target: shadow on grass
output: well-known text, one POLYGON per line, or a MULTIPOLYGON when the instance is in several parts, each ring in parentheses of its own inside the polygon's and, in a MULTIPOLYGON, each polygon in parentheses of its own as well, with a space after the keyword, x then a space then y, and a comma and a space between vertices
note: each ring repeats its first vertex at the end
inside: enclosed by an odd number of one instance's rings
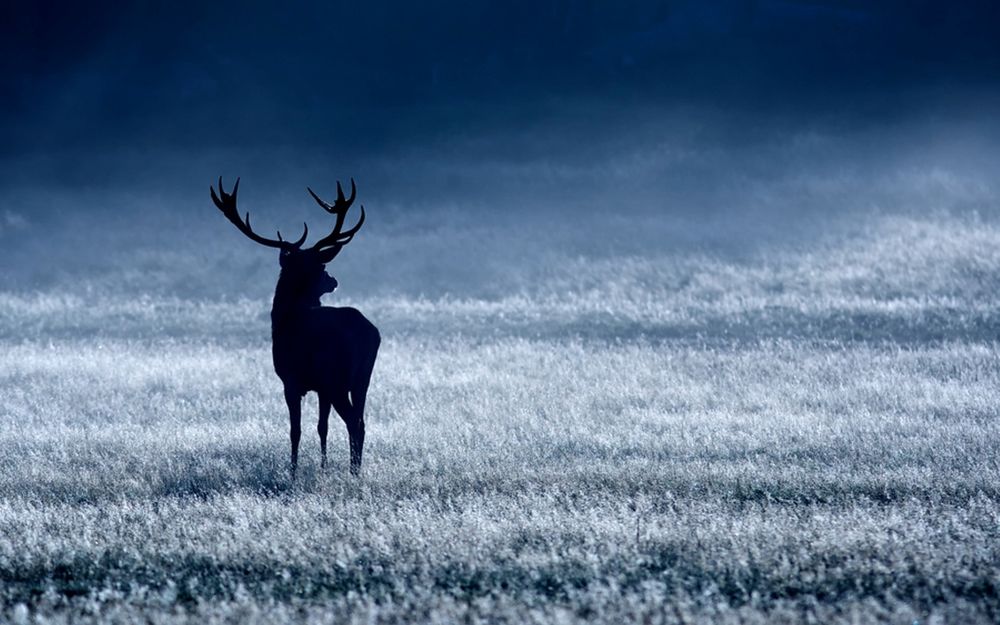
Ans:
POLYGON ((290 475, 286 448, 276 444, 240 444, 174 448, 133 447, 119 443, 94 443, 78 446, 70 453, 59 453, 56 443, 22 445, 24 453, 2 464, 4 476, 0 479, 0 497, 50 504, 94 505, 124 500, 179 498, 209 499, 216 496, 243 493, 264 497, 281 497, 296 493, 315 492, 326 482, 332 480, 349 480, 345 464, 333 457, 327 468, 319 469, 318 454, 303 453, 294 481, 290 475))
POLYGON ((262 496, 275 496, 292 491, 304 481, 316 481, 314 472, 300 469, 298 479, 292 482, 287 461, 277 450, 255 445, 255 447, 236 447, 208 448, 174 453, 166 463, 152 467, 155 474, 151 476, 149 495, 155 498, 164 497, 184 497, 206 498, 238 491, 247 492, 262 496))
POLYGON ((924 555, 922 563, 897 570, 883 564, 893 562, 897 545, 875 544, 863 555, 833 545, 802 553, 795 537, 767 548, 741 552, 742 560, 730 557, 731 545, 719 534, 704 540, 696 534, 666 540, 648 540, 595 562, 572 556, 553 559, 544 556, 550 549, 564 547, 557 533, 526 537, 516 532, 511 538, 511 547, 529 557, 525 562, 500 553, 471 561, 444 555, 430 561, 418 550, 378 556, 364 555, 342 562, 297 563, 256 555, 219 559, 198 554, 140 559, 125 552, 109 551, 97 560, 78 555, 67 555, 50 566, 37 563, 0 564, 0 575, 7 583, 0 591, 0 600, 9 605, 19 601, 30 605, 48 594, 68 600, 88 598, 94 602, 97 587, 115 589, 139 605, 160 604, 190 607, 206 601, 236 601, 250 598, 323 604, 354 594, 380 602, 413 600, 413 588, 421 588, 423 597, 448 597, 463 602, 492 597, 508 597, 520 602, 553 602, 569 606, 582 599, 597 600, 610 591, 636 597, 656 586, 662 589, 660 599, 737 607, 785 601, 801 609, 851 600, 885 602, 900 598, 925 611, 943 603, 965 600, 994 616, 998 609, 997 588, 987 554, 966 564, 962 575, 937 578, 931 574, 938 566, 949 567, 947 557, 954 544, 924 555))

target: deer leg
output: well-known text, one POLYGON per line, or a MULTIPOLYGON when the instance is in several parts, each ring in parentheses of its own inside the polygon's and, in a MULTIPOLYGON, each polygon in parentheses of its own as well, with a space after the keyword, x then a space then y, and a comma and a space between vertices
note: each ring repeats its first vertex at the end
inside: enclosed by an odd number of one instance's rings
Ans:
POLYGON ((334 395, 333 406, 347 426, 349 436, 351 460, 350 471, 352 475, 357 476, 360 470, 361 459, 364 437, 364 426, 363 419, 359 419, 357 407, 351 403, 351 398, 345 393, 334 395))
POLYGON ((289 411, 290 423, 291 463, 290 468, 293 479, 296 473, 298 454, 298 450, 301 432, 301 396, 293 390, 286 388, 284 394, 289 411))
POLYGON ((365 407, 368 381, 364 380, 362 384, 353 389, 350 396, 352 407, 352 420, 348 424, 351 452, 351 475, 357 476, 360 472, 365 435, 364 411, 365 407))
POLYGON ((350 440, 351 460, 350 471, 353 476, 358 476, 361 468, 363 447, 365 436, 365 426, 363 417, 359 414, 352 422, 348 424, 348 429, 350 440))
POLYGON ((320 395, 319 400, 319 418, 317 428, 320 441, 321 453, 321 468, 325 468, 326 464, 327 450, 327 444, 328 422, 331 404, 328 398, 324 395, 320 395))

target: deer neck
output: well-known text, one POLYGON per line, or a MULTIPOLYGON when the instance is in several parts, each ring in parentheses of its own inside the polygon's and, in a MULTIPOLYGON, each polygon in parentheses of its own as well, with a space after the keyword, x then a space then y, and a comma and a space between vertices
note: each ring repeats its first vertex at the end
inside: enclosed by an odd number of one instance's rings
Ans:
POLYGON ((302 314, 309 310, 320 306, 319 296, 308 296, 296 291, 287 276, 282 272, 277 283, 272 303, 271 317, 273 334, 282 334, 288 331, 294 331, 298 326, 302 314))

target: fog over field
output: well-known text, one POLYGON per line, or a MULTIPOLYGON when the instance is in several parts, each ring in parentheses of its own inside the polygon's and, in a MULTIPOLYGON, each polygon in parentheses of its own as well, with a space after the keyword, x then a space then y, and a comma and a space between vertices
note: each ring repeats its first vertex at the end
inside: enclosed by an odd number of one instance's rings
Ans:
POLYGON ((311 4, 249 10, 228 1, 185 12, 143 4, 0 8, 0 66, 6 74, 0 98, 0 622, 23 623, 620 623, 994 623, 1000 620, 1000 138, 996 9, 984 2, 949 8, 926 3, 637 1, 621 8, 574 1, 498 4, 478 1, 433 6, 311 4), (331 423, 328 467, 320 468, 315 395, 306 396, 297 478, 289 476, 288 413, 272 366, 270 312, 278 254, 246 239, 214 208, 207 188, 221 176, 227 189, 240 177, 239 205, 262 235, 296 239, 305 220, 313 242, 333 226, 304 188, 330 199, 353 176, 368 217, 362 230, 328 267, 341 286, 323 305, 357 307, 381 330, 382 344, 366 405, 367 440, 360 478, 350 477, 347 432, 338 418, 331 423))

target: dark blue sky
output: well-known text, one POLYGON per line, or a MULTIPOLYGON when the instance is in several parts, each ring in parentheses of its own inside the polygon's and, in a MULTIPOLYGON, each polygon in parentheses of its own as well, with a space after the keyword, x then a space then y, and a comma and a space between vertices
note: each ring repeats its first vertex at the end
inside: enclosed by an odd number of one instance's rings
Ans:
POLYGON ((458 135, 473 136, 559 122, 586 134, 588 122, 679 104, 758 112, 772 116, 840 115, 857 117, 901 114, 924 103, 992 94, 1000 84, 1000 7, 994 2, 725 0, 715 2, 642 0, 628 3, 578 1, 284 2, 246 10, 241 2, 219 2, 207 7, 170 2, 82 3, 15 0, 2 5, 0 48, 3 70, 0 134, 6 157, 70 148, 206 149, 251 146, 338 146, 344 150, 378 152, 458 135))

